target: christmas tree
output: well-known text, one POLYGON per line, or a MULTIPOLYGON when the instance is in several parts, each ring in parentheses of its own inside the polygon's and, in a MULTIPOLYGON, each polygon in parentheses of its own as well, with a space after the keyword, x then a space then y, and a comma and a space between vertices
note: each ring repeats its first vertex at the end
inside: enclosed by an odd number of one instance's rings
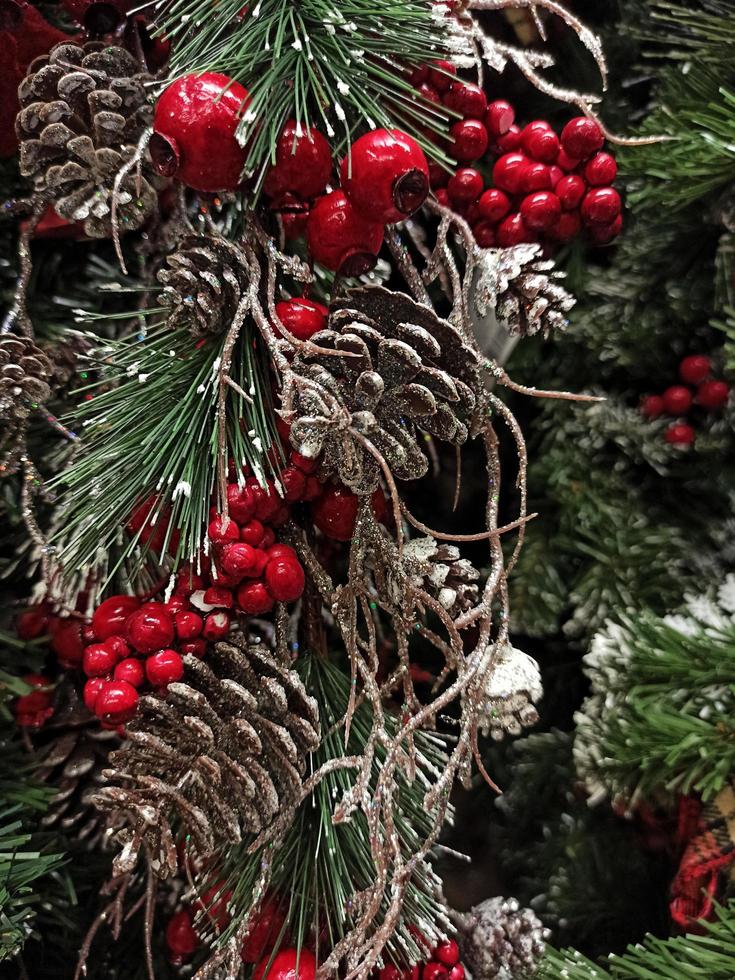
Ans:
POLYGON ((734 588, 728 539, 732 426, 727 373, 732 367, 730 46, 735 8, 728 0, 565 7, 554 0, 215 1, 64 0, 60 5, 9 0, 0 11, 7 60, 0 130, 6 204, 0 226, 0 287, 7 302, 0 337, 4 618, 0 624, 0 961, 14 976, 164 980, 175 978, 447 980, 601 975, 600 956, 613 977, 680 976, 700 962, 710 977, 733 976, 735 913, 730 896, 734 588), (614 878, 625 860, 635 902, 614 878))

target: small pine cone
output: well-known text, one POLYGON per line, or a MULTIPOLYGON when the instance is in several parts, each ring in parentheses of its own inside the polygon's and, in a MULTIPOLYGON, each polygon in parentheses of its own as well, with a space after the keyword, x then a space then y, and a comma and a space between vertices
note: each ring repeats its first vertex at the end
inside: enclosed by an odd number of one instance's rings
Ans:
POLYGON ((221 334, 227 330, 232 322, 239 303, 248 288, 248 281, 242 266, 233 261, 232 253, 223 242, 214 237, 190 235, 184 238, 175 252, 166 257, 168 268, 159 270, 157 277, 164 288, 159 297, 161 304, 169 308, 168 324, 171 329, 185 327, 197 338, 221 334))
MULTIPOLYGON (((36 190, 49 196, 58 215, 70 221, 83 221, 86 234, 97 239, 111 235, 111 210, 115 179, 122 166, 131 159, 151 114, 144 85, 152 77, 142 72, 132 55, 122 47, 90 42, 81 46, 71 42, 56 45, 49 53, 32 62, 18 90, 21 109, 16 118, 16 132, 20 145, 20 172, 33 179, 36 190)), ((117 212, 121 231, 139 229, 157 206, 157 194, 146 178, 131 171, 119 187, 117 212)))
POLYGON ((239 639, 237 643, 218 642, 205 663, 194 656, 186 655, 184 681, 170 684, 166 697, 146 696, 140 699, 138 715, 127 727, 127 741, 110 759, 116 768, 105 773, 109 783, 95 797, 96 806, 124 814, 126 828, 118 835, 125 845, 115 862, 116 875, 134 867, 142 843, 148 847, 158 875, 164 879, 177 871, 177 855, 172 826, 189 835, 197 855, 204 858, 222 844, 239 842, 245 834, 255 834, 276 821, 288 827, 301 797, 307 754, 317 749, 320 739, 317 703, 309 697, 297 673, 281 665, 266 647, 239 639))
POLYGON ((93 343, 87 338, 73 331, 64 335, 62 340, 44 343, 43 350, 51 364, 50 388, 54 397, 61 398, 68 397, 71 391, 80 384, 78 377, 78 373, 80 369, 80 357, 90 351, 93 343))
POLYGON ((554 270, 554 262, 542 259, 539 245, 525 244, 510 248, 481 251, 480 270, 475 287, 475 301, 478 313, 482 318, 492 311, 511 335, 519 334, 525 336, 541 332, 545 335, 556 329, 565 328, 567 321, 566 315, 576 301, 558 281, 564 274, 554 270))
POLYGON ((0 421, 6 422, 22 420, 28 416, 32 410, 49 398, 51 392, 49 381, 52 371, 52 366, 47 356, 29 338, 9 334, 0 337, 0 421))
POLYGON ((528 727, 536 723, 539 717, 534 703, 544 696, 538 663, 526 654, 507 643, 495 656, 486 685, 480 728, 484 735, 490 734, 493 739, 500 741, 508 734, 519 735, 524 727, 528 727))
POLYGON ((344 299, 332 305, 327 328, 310 338, 318 346, 358 355, 347 358, 300 352, 293 362, 294 373, 308 383, 295 382, 292 402, 286 401, 286 420, 292 423, 291 443, 298 452, 310 458, 319 457, 323 476, 335 476, 356 493, 369 493, 378 485, 380 465, 361 440, 368 440, 383 458, 395 479, 416 480, 426 473, 429 464, 423 449, 424 432, 458 446, 471 434, 482 394, 478 356, 455 327, 406 295, 376 285, 350 290, 344 299))
POLYGON ((516 899, 489 898, 471 909, 469 913, 457 917, 460 925, 459 942, 462 959, 471 972, 473 980, 523 980, 534 975, 544 951, 549 932, 531 909, 521 908, 516 899))
POLYGON ((438 601, 453 619, 477 604, 479 597, 478 579, 480 574, 469 561, 460 557, 459 549, 455 546, 436 541, 431 537, 411 539, 404 547, 403 556, 405 570, 416 586, 423 588, 438 601))

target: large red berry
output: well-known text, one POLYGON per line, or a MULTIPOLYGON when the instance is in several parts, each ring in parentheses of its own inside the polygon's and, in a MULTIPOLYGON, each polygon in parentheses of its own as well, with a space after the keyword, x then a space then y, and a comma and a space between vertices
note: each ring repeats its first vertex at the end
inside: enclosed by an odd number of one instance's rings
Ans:
POLYGON ((316 961, 313 954, 303 946, 300 950, 293 948, 282 949, 272 958, 267 954, 258 964, 253 975, 253 980, 314 980, 316 973, 316 961))
POLYGON ((66 669, 75 669, 81 665, 84 648, 84 643, 82 637, 82 622, 75 618, 60 618, 52 621, 50 630, 51 634, 51 645, 58 658, 60 665, 66 669))
POLYGON ((559 219, 561 212, 561 206, 558 198, 552 191, 538 191, 525 197, 521 203, 520 212, 525 226, 533 230, 542 231, 552 226, 559 219))
POLYGON ((642 399, 640 409, 642 414, 647 418, 652 420, 658 418, 663 415, 666 409, 664 399, 658 395, 648 395, 642 399))
POLYGON ((459 962, 459 948, 457 942, 452 939, 448 939, 439 944, 433 952, 433 958, 445 965, 450 967, 459 962))
POLYGON ((501 247, 506 248, 520 244, 534 241, 534 236, 525 225, 522 217, 520 213, 513 213, 504 219, 497 228, 497 242, 501 247))
POLYGON ((665 433, 665 439, 668 444, 685 446, 692 445, 695 440, 695 432, 691 425, 684 423, 672 423, 667 429, 665 433))
POLYGON ((680 385, 676 385, 668 388, 664 392, 662 397, 666 413, 670 415, 682 415, 687 413, 692 404, 692 395, 689 389, 680 385))
POLYGON ((256 963, 266 954, 272 950, 283 928, 285 920, 285 915, 277 901, 273 898, 268 898, 262 906, 243 943, 240 956, 245 963, 256 963))
POLYGON ((92 677, 87 680, 83 689, 83 700, 85 705, 89 711, 94 713, 97 698, 107 681, 101 677, 92 677))
POLYGON ((479 199, 478 205, 481 216, 488 221, 492 223, 497 223, 507 214, 510 209, 510 200, 506 193, 498 188, 490 188, 484 192, 479 199))
POLYGON ((189 959, 196 952, 200 941, 197 933, 193 926, 193 919, 192 914, 188 907, 184 907, 175 913, 167 924, 165 934, 166 943, 169 953, 169 957, 173 965, 181 965, 189 959))
POLYGON ((226 638, 229 633, 231 621, 230 613, 223 609, 219 609, 206 615, 204 620, 202 636, 208 641, 213 642, 226 638))
POLYGON ((452 63, 446 60, 438 60, 433 62, 430 68, 428 82, 439 92, 444 92, 448 90, 453 83, 454 80, 452 76, 456 76, 457 69, 452 63))
POLYGON ((519 190, 527 193, 531 193, 535 191, 550 190, 552 186, 552 168, 544 163, 529 160, 521 172, 519 190))
POLYGON ((277 601, 290 602, 297 600, 302 595, 305 583, 305 577, 303 569, 298 560, 287 558, 278 558, 268 562, 265 571, 265 583, 269 592, 277 601))
POLYGON ((580 209, 583 221, 587 224, 610 224, 620 213, 622 205, 619 193, 612 187, 600 187, 591 189, 585 196, 580 209))
POLYGON ((272 610, 275 602, 267 590, 263 582, 257 581, 253 581, 245 584, 240 587, 237 594, 238 607, 247 615, 262 615, 272 610))
POLYGON ((170 645, 174 638, 174 619, 161 603, 149 602, 133 613, 127 623, 126 628, 127 637, 132 646, 141 653, 150 653, 170 645))
POLYGON ((448 980, 465 980, 465 969, 461 963, 458 963, 451 967, 448 980))
POLYGON ((123 637, 115 635, 104 641, 104 645, 109 647, 114 652, 118 659, 122 659, 130 655, 130 647, 123 637))
POLYGON ((514 109, 508 102, 501 100, 495 100, 488 105, 485 117, 485 125, 491 138, 495 139, 508 133, 514 122, 515 116, 514 109))
POLYGON ((549 228, 546 233, 549 238, 561 243, 566 243, 572 240, 580 234, 582 227, 581 220, 578 211, 563 211, 554 225, 549 228))
POLYGON ((135 658, 127 658, 118 662, 114 669, 113 676, 114 680, 119 681, 125 681, 137 689, 145 682, 145 670, 141 661, 135 658))
POLYGON ((580 176, 573 174, 568 174, 560 179, 556 185, 555 192, 560 201, 561 205, 564 210, 573 210, 577 208, 581 202, 587 189, 585 182, 580 176))
POLYGON ((584 169, 584 176, 587 182, 593 186, 611 185, 617 176, 617 165, 615 159, 610 154, 603 152, 598 152, 588 160, 584 169))
POLYGON ((183 610, 174 614, 174 622, 177 637, 181 640, 191 640, 201 635, 203 624, 203 620, 197 613, 187 610, 183 610))
POLYGON ((481 220, 473 226, 473 234, 477 245, 483 248, 492 248, 496 243, 496 238, 495 225, 489 221, 485 220, 481 220))
POLYGON ((287 193, 292 193, 303 199, 310 199, 322 193, 329 181, 332 169, 332 154, 330 145, 321 132, 313 127, 306 127, 290 119, 285 125, 276 145, 276 162, 269 170, 264 183, 264 192, 270 196, 279 197, 287 193))
POLYGON ((594 223, 588 225, 588 232, 593 242, 598 245, 604 245, 609 243, 619 235, 622 229, 622 215, 618 214, 611 222, 602 224, 594 223))
POLYGON ((231 542, 239 540, 240 536, 240 531, 238 525, 232 517, 226 517, 219 515, 212 520, 208 526, 208 538, 215 544, 221 545, 231 542))
POLYGON ((123 724, 131 719, 135 713, 139 698, 138 693, 134 687, 125 681, 110 681, 105 683, 95 702, 95 713, 103 722, 113 725, 123 724))
POLYGON ((571 157, 581 160, 586 159, 602 148, 604 141, 604 136, 599 126, 595 121, 585 117, 575 117, 564 126, 561 135, 561 147, 571 157))
POLYGON ((122 633, 126 622, 132 613, 140 607, 140 601, 136 596, 122 595, 114 595, 103 601, 96 609, 92 617, 92 628, 97 639, 104 640, 113 635, 122 633))
POLYGON ((101 677, 110 674, 113 670, 118 660, 116 653, 110 647, 103 643, 98 643, 87 646, 84 651, 83 660, 83 669, 85 674, 89 677, 101 677))
POLYGON ((306 476, 301 470, 295 467, 287 467, 281 472, 280 481, 283 488, 285 500, 290 503, 296 502, 302 500, 306 487, 306 476))
POLYGON ((447 190, 451 203, 456 206, 463 206, 469 204, 477 199, 483 191, 484 184, 482 176, 475 168, 459 168, 449 181, 447 185, 447 190))
POLYGON ((303 297, 299 297, 277 303, 275 309, 278 317, 288 332, 299 340, 306 341, 315 333, 326 328, 327 322, 328 309, 322 304, 303 297))
POLYGON ((700 384, 697 390, 697 403, 709 411, 714 411, 723 407, 727 402, 729 394, 729 387, 726 382, 719 380, 708 380, 700 384))
POLYGON ((495 139, 494 146, 498 153, 504 153, 517 151, 520 147, 521 143, 521 130, 516 124, 512 124, 508 131, 495 139))
POLYGON ((228 511, 231 517, 239 524, 243 524, 250 520, 254 515, 255 511, 255 501, 248 487, 238 485, 234 482, 227 485, 227 495, 228 511))
POLYGON ((151 156, 158 172, 166 176, 174 176, 193 189, 205 192, 233 190, 239 185, 248 150, 240 146, 235 136, 243 112, 251 98, 243 86, 222 74, 207 72, 182 76, 166 88, 156 103, 150 149, 151 156))
POLYGON ((422 975, 422 980, 448 980, 449 971, 444 964, 435 961, 431 961, 423 967, 421 977, 422 975))
POLYGON ((157 688, 163 687, 182 678, 184 669, 182 659, 179 653, 172 649, 163 649, 147 658, 145 662, 145 673, 150 684, 157 688))
POLYGON ((521 132, 521 145, 525 153, 533 159, 545 163, 552 163, 556 160, 560 147, 559 139, 546 121, 536 120, 526 125, 521 132))
POLYGON ((453 124, 450 129, 451 140, 450 153, 455 159, 461 162, 472 162, 483 156, 487 149, 489 140, 484 124, 479 119, 466 119, 453 124))
POLYGON ((477 84, 463 81, 456 81, 451 83, 442 100, 445 106, 466 118, 482 119, 487 109, 487 100, 484 92, 477 84))
POLYGON ((243 577, 256 567, 257 561, 255 549, 250 545, 244 542, 237 542, 226 545, 222 550, 221 557, 221 564, 224 571, 234 577, 243 577))
POLYGON ((523 153, 517 152, 503 154, 495 163, 493 169, 493 183, 500 189, 510 194, 515 194, 520 191, 523 174, 528 163, 527 157, 523 153))
POLYGON ((242 526, 240 534, 241 540, 249 544, 255 548, 261 546, 265 532, 264 526, 260 520, 254 519, 242 526))
POLYGON ((685 384, 695 385, 699 384, 706 379, 711 370, 711 359, 705 355, 690 355, 682 359, 679 365, 679 376, 685 384))
POLYGON ((368 271, 374 266, 383 241, 384 229, 382 223, 363 216, 350 202, 342 190, 337 190, 319 198, 310 213, 307 225, 307 243, 313 259, 330 270, 351 276, 358 275, 368 271))
POLYGON ((378 129, 361 136, 351 147, 341 164, 340 175, 342 188, 351 204, 367 219, 385 224, 401 221, 419 208, 423 203, 429 191, 429 176, 428 163, 422 149, 414 139, 397 129, 378 129))
POLYGON ((316 527, 325 535, 340 541, 349 541, 353 536, 359 503, 358 497, 344 487, 328 486, 321 497, 312 505, 312 516, 316 527))

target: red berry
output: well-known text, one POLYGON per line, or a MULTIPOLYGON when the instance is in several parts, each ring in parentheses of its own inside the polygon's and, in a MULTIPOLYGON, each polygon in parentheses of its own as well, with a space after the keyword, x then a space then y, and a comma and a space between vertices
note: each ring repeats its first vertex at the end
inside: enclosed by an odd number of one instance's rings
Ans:
POLYGON ((241 528, 240 535, 242 541, 247 543, 254 547, 259 547, 262 543, 265 530, 264 526, 260 520, 255 519, 250 521, 241 528))
POLYGON ((528 163, 527 157, 522 153, 514 152, 505 154, 496 161, 493 168, 493 180, 495 185, 502 190, 510 194, 515 194, 519 192, 524 171, 528 163))
POLYGON ((302 455, 295 451, 291 451, 290 463, 300 469, 304 474, 313 474, 318 466, 315 460, 302 455))
POLYGON ((415 87, 417 92, 424 100, 432 103, 441 104, 441 98, 439 92, 433 86, 425 82, 415 87))
POLYGON ((140 601, 137 597, 125 595, 114 595, 103 601, 97 608, 92 617, 92 628, 97 639, 104 640, 115 634, 121 634, 130 615, 140 607, 140 601))
POLYGON ((276 900, 269 898, 264 903, 257 915, 256 921, 252 925, 248 934, 243 943, 241 954, 242 961, 248 963, 256 963, 265 955, 271 952, 283 928, 285 921, 285 916, 276 900))
POLYGON ((564 172, 557 165, 553 165, 549 167, 549 172, 551 184, 551 188, 555 190, 556 187, 559 182, 564 176, 564 172))
POLYGON ((310 213, 307 225, 307 239, 309 250, 314 260, 329 269, 350 276, 359 275, 370 270, 374 265, 382 245, 384 230, 382 224, 362 216, 342 191, 338 190, 319 198, 310 213))
POLYGON ((303 499, 308 502, 315 500, 320 496, 323 490, 323 486, 316 476, 309 476, 306 482, 306 486, 303 499))
POLYGON ((459 963, 457 963, 450 969, 449 974, 449 980, 465 980, 465 971, 463 965, 459 963))
POLYGON ((192 569, 183 568, 177 574, 176 594, 187 596, 196 591, 202 590, 206 584, 204 578, 200 575, 193 573, 192 569))
POLYGON ((135 713, 139 698, 138 693, 134 687, 125 681, 110 681, 105 683, 95 702, 95 713, 103 722, 113 725, 123 724, 131 719, 135 713))
POLYGON ((446 966, 441 963, 433 961, 431 961, 423 967, 422 974, 422 980, 448 980, 449 971, 446 966))
POLYGON ((43 690, 51 685, 50 679, 40 674, 29 674, 23 676, 22 680, 34 690, 15 699, 14 710, 17 724, 22 727, 39 728, 53 715, 54 711, 52 703, 53 697, 51 690, 43 690))
POLYGON ((444 167, 434 162, 429 162, 429 175, 430 187, 434 190, 445 187, 449 179, 450 175, 444 167))
POLYGON ((664 392, 662 397, 666 413, 670 415, 679 416, 687 413, 691 407, 692 403, 692 395, 689 389, 680 385, 676 385, 668 388, 664 392))
POLYGON ((510 208, 510 200, 506 194, 501 190, 497 188, 491 188, 483 192, 478 203, 480 213, 484 219, 492 223, 496 223, 506 216, 510 208))
POLYGON ((196 904, 205 913, 207 921, 215 925, 220 933, 229 925, 231 918, 228 906, 232 896, 232 892, 224 887, 222 882, 214 885, 204 892, 196 904))
POLYGON ((94 713, 97 698, 107 681, 101 677, 92 677, 87 680, 84 686, 83 693, 83 700, 85 705, 90 712, 94 713))
POLYGON ((521 203, 520 210, 524 225, 532 230, 541 231, 546 230, 557 221, 561 213, 561 206, 558 198, 552 191, 539 191, 525 197, 521 203))
POLYGON ((248 150, 240 146, 235 135, 243 111, 250 101, 249 94, 243 86, 221 73, 187 74, 176 80, 164 90, 156 105, 153 124, 154 134, 150 142, 150 153, 157 171, 164 176, 174 176, 190 187, 203 192, 216 192, 235 189, 239 185, 248 150))
POLYGON ((15 622, 15 631, 20 640, 28 640, 35 639, 43 635, 48 631, 50 619, 47 607, 43 604, 31 606, 17 615, 15 622))
POLYGON ((211 586, 204 591, 202 598, 204 605, 210 607, 218 607, 231 608, 233 604, 233 597, 231 591, 222 585, 211 586))
POLYGON ((240 587, 237 594, 237 600, 238 606, 246 615, 259 615, 264 614, 272 610, 274 603, 273 599, 267 590, 263 582, 259 581, 253 581, 245 584, 240 587))
POLYGON ((482 176, 476 169, 467 167, 458 169, 448 182, 447 191, 449 198, 453 205, 460 206, 468 204, 476 200, 483 191, 484 184, 482 176))
POLYGON ((428 163, 421 147, 413 138, 397 129, 378 129, 365 134, 353 144, 341 164, 340 175, 342 188, 351 204, 367 219, 385 224, 401 221, 417 210, 423 203, 429 191, 429 176, 428 163))
POLYGON ((690 355, 682 359, 679 366, 679 376, 685 384, 695 385, 699 384, 706 379, 711 370, 711 359, 705 355, 690 355))
POLYGON ((224 610, 220 609, 206 615, 204 619, 202 636, 208 641, 213 642, 224 639, 229 633, 231 621, 230 613, 224 610))
POLYGON ((312 516, 315 526, 325 535, 340 541, 350 541, 354 531, 359 502, 357 496, 345 488, 330 485, 326 487, 324 493, 312 506, 312 516))
POLYGON ((459 962, 459 948, 457 943, 454 939, 449 939, 439 944, 432 953, 433 957, 441 963, 449 967, 453 966, 459 962))
POLYGON ((466 118, 482 119, 487 109, 487 100, 484 92, 477 84, 463 81, 456 81, 451 83, 443 98, 444 105, 466 118))
POLYGON ((239 540, 240 532, 237 524, 231 516, 226 518, 222 515, 217 515, 210 523, 208 527, 208 538, 215 544, 224 544, 239 540))
POLYGON ((110 674, 113 670, 119 658, 113 649, 105 643, 98 643, 87 646, 84 650, 83 661, 83 669, 85 674, 89 677, 101 677, 110 674))
POLYGON ((206 653, 206 643, 202 638, 180 643, 179 648, 182 655, 192 655, 202 659, 206 653))
POLYGON ((575 117, 564 126, 561 135, 561 145, 563 149, 569 156, 583 161, 602 148, 604 141, 604 136, 599 126, 595 121, 585 117, 575 117))
POLYGON ((293 548, 285 544, 279 543, 269 547, 266 553, 267 555, 268 561, 285 558, 294 561, 298 560, 297 554, 293 548))
POLYGON ((174 615, 177 613, 188 609, 188 604, 186 598, 180 594, 174 594, 171 598, 164 603, 164 606, 168 612, 174 615))
POLYGON ((303 472, 295 467, 287 467, 282 471, 280 479, 284 492, 284 496, 286 501, 293 503, 301 500, 305 491, 306 485, 306 478, 303 472))
POLYGON ((172 965, 181 965, 189 959, 196 951, 200 942, 199 937, 193 926, 193 919, 190 909, 185 907, 175 913, 166 925, 165 937, 172 965))
POLYGON ((582 202, 581 209, 582 220, 587 224, 610 224, 620 213, 622 205, 619 193, 612 187, 600 187, 591 189, 585 196, 582 202))
POLYGON ((476 243, 482 248, 492 248, 496 243, 496 236, 494 224, 486 220, 482 220, 473 226, 473 232, 476 243))
POLYGON ((445 207, 449 207, 450 205, 449 197, 446 188, 439 188, 435 193, 435 197, 437 201, 441 206, 445 207))
POLYGON ((533 237, 529 232, 524 223, 520 213, 513 213, 504 219, 498 227, 497 232, 497 239, 498 245, 504 248, 533 241, 533 237))
POLYGON ((164 687, 173 682, 180 680, 183 676, 184 668, 182 659, 179 653, 172 649, 162 649, 145 660, 145 674, 150 684, 156 688, 164 687))
POLYGON ((303 569, 298 560, 286 558, 269 561, 265 570, 265 583, 269 592, 277 601, 290 602, 297 600, 302 595, 305 583, 305 577, 303 569))
POLYGON ((586 192, 587 188, 584 180, 578 175, 570 174, 561 178, 558 182, 555 188, 555 192, 561 203, 563 210, 573 210, 577 208, 581 202, 586 192))
POLYGON ((647 418, 652 420, 657 418, 664 414, 665 410, 665 406, 664 399, 658 395, 648 395, 643 398, 640 408, 642 414, 647 418))
POLYGON ((268 170, 263 187, 267 195, 277 197, 289 193, 304 199, 312 198, 322 193, 330 179, 332 168, 332 154, 330 144, 319 130, 313 127, 303 126, 294 120, 289 120, 285 125, 276 145, 276 162, 268 170))
POLYGON ((719 380, 708 380, 700 384, 697 390, 697 403, 709 411, 715 411, 723 407, 727 402, 729 395, 729 387, 726 382, 719 380))
POLYGON ((485 125, 491 138, 495 139, 508 133, 514 122, 515 115, 513 107, 508 102, 501 100, 495 100, 488 105, 485 117, 485 125))
POLYGON ((230 483, 227 487, 227 496, 228 510, 231 517, 239 524, 245 523, 253 517, 255 512, 255 500, 247 487, 239 485, 235 483, 230 483))
POLYGON ((429 83, 439 92, 446 92, 454 82, 452 76, 456 76, 456 68, 451 62, 444 60, 437 60, 432 63, 429 72, 429 83))
POLYGON ((393 964, 388 964, 378 971, 378 980, 401 980, 402 974, 400 970, 393 964))
POLYGON ((497 152, 502 153, 513 152, 519 149, 521 142, 521 129, 513 123, 507 132, 496 138, 495 145, 497 152))
POLYGON ((202 617, 193 611, 183 610, 174 614, 174 620, 176 635, 181 640, 188 640, 193 639, 201 635, 203 624, 202 617))
POLYGON ((618 215, 613 221, 605 224, 591 224, 588 228, 590 236, 595 244, 600 245, 607 244, 619 235, 622 229, 622 215, 618 215))
POLYGON ((117 663, 114 669, 113 676, 114 680, 119 681, 125 681, 136 688, 140 687, 145 681, 145 670, 141 661, 134 658, 125 658, 117 663))
POLYGON ((557 158, 560 147, 559 139, 546 121, 538 120, 526 125, 521 132, 521 145, 525 153, 533 159, 545 163, 553 163, 557 158))
POLYGON ((261 549, 267 549, 274 545, 276 540, 276 536, 274 531, 272 527, 268 527, 270 528, 266 528, 260 546, 261 549))
POLYGON ((482 122, 476 119, 466 119, 453 124, 450 129, 450 134, 452 141, 450 148, 451 155, 460 162, 470 162, 478 159, 484 155, 488 146, 488 134, 482 122))
POLYGON ((551 168, 546 164, 534 161, 527 161, 525 167, 522 169, 520 177, 520 190, 526 193, 530 193, 536 191, 549 190, 552 184, 551 173, 551 168))
POLYGON ((599 186, 612 184, 617 175, 617 165, 613 156, 605 152, 599 152, 589 159, 584 168, 584 176, 589 185, 595 186, 599 186))
POLYGON ((270 955, 264 956, 253 972, 253 980, 315 980, 316 972, 316 961, 313 954, 303 946, 300 950, 293 948, 282 949, 271 959, 270 955))
POLYGON ((116 655, 118 659, 122 659, 130 655, 130 646, 122 636, 114 635, 109 637, 104 641, 104 645, 109 647, 116 655))
POLYGON ((566 152, 562 146, 556 160, 556 165, 565 172, 572 172, 581 164, 579 159, 571 156, 566 152))
POLYGON ((315 333, 326 328, 328 311, 326 307, 321 304, 303 297, 299 297, 277 303, 275 309, 278 317, 288 332, 301 341, 306 341, 315 333))
POLYGON ((282 207, 288 203, 290 207, 298 205, 298 209, 291 211, 282 211, 280 216, 286 240, 290 241, 301 238, 305 235, 309 214, 309 208, 301 202, 296 202, 295 199, 288 201, 289 196, 288 194, 282 203, 282 207))
POLYGON ((695 439, 695 432, 691 425, 684 423, 672 423, 667 429, 664 436, 667 443, 674 445, 690 445, 694 443, 695 439))
MULTIPOLYGON (((257 562, 255 550, 252 546, 244 542, 237 542, 226 545, 222 550, 221 559, 222 568, 229 575, 241 578, 246 575, 255 567, 257 562)), ((205 601, 209 601, 205 592, 205 601)))
POLYGON ((417 86, 429 79, 429 65, 420 65, 412 69, 411 75, 409 77, 409 81, 411 85, 417 86))
POLYGON ((151 551, 161 553, 165 548, 174 553, 178 546, 180 534, 176 528, 169 531, 170 517, 170 508, 164 508, 158 496, 152 495, 139 504, 133 512, 126 525, 128 532, 135 537, 140 544, 148 547, 151 551))
POLYGON ((150 653, 170 645, 174 638, 174 625, 173 618, 160 603, 149 602, 132 614, 127 623, 126 628, 127 637, 132 646, 141 653, 150 653))

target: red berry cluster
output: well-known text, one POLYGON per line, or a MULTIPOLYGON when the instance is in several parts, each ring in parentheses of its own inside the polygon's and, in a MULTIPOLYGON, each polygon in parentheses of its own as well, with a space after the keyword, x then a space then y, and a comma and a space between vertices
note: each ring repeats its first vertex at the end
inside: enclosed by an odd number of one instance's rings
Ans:
POLYGON ((32 690, 16 699, 14 705, 14 711, 16 722, 20 727, 37 729, 42 727, 45 723, 54 713, 53 702, 53 684, 49 678, 40 674, 27 674, 22 679, 32 690))
POLYGON ((465 980, 465 971, 463 966, 459 961, 460 957, 458 945, 455 940, 446 940, 438 945, 431 953, 428 961, 423 964, 416 964, 408 970, 402 971, 392 964, 387 965, 377 972, 378 980, 465 980))
MULTIPOLYGON (((711 359, 705 355, 689 355, 680 362, 678 371, 682 384, 670 386, 660 395, 649 395, 643 398, 640 407, 641 413, 647 418, 652 420, 667 415, 680 418, 688 414, 696 404, 710 414, 724 408, 729 396, 729 385, 724 381, 711 378, 712 366, 711 359)), ((665 432, 664 437, 669 444, 685 446, 694 444, 696 435, 694 427, 687 422, 677 421, 669 425, 665 432)))

